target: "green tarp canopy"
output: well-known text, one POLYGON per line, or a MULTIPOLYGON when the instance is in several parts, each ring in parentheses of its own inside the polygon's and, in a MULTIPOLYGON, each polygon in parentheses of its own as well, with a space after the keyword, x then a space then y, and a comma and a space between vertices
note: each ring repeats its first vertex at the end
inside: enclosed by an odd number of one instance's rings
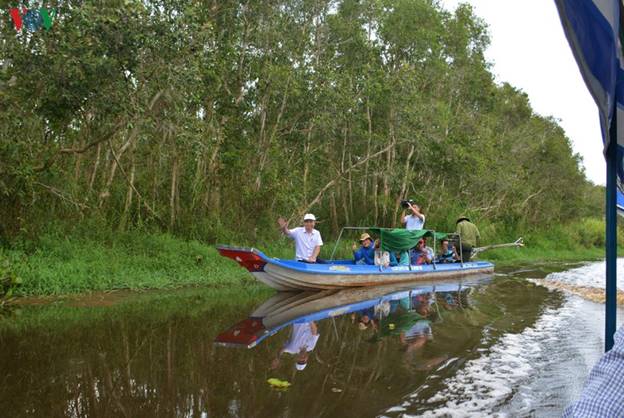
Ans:
POLYGON ((428 230, 409 230, 405 229, 377 228, 371 228, 370 230, 380 238, 382 249, 386 251, 406 251, 416 246, 419 240, 424 237, 435 237, 436 240, 440 240, 447 237, 446 233, 437 232, 428 230))

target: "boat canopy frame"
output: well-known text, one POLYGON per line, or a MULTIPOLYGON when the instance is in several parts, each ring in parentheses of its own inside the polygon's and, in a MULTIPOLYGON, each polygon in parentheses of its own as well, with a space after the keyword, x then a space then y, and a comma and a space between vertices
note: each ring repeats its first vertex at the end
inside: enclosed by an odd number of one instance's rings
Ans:
MULTIPOLYGON (((433 248, 434 256, 431 263, 435 271, 436 268, 435 256, 436 250, 436 240, 437 236, 441 235, 445 235, 447 237, 452 237, 453 241, 456 237, 457 239, 459 250, 460 262, 462 267, 464 267, 464 261, 462 252, 461 239, 460 234, 454 233, 439 233, 434 230, 426 230, 431 233, 432 238, 433 236, 433 248)), ((334 261, 334 257, 339 244, 343 234, 345 230, 367 230, 376 231, 396 229, 397 228, 389 228, 365 226, 360 227, 346 226, 342 227, 333 249, 330 256, 330 261, 334 261)), ((409 267, 411 271, 412 266, 411 261, 411 257, 407 257, 409 258, 409 267)), ((380 247, 382 247, 383 240, 380 234, 380 247)))

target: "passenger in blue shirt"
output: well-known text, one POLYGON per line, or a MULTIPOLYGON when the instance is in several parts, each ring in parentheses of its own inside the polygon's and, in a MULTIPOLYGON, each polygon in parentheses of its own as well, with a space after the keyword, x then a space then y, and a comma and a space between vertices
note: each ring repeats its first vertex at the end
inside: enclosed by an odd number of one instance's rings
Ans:
POLYGON ((450 244, 448 239, 445 238, 441 240, 441 246, 440 251, 436 259, 436 263, 452 263, 456 262, 460 260, 460 258, 456 251, 454 246, 450 244))
POLYGON ((395 254, 392 250, 390 253, 390 266, 408 266, 410 262, 409 255, 408 251, 401 251, 395 254), (399 258, 397 260, 397 254, 399 258))
POLYGON ((354 254, 355 264, 359 264, 374 265, 375 247, 372 239, 368 233, 363 233, 360 238, 360 245, 359 250, 356 244, 353 244, 353 250, 354 254))

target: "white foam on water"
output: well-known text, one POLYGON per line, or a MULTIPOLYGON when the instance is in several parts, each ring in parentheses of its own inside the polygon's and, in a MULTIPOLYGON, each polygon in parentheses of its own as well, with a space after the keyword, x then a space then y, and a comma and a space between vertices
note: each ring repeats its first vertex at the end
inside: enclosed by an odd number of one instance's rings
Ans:
MULTIPOLYGON (((568 296, 562 307, 546 309, 534 325, 517 334, 504 334, 494 346, 479 352, 481 357, 468 361, 454 376, 434 384, 445 388, 425 399, 422 387, 401 402, 402 411, 390 409, 385 413, 405 418, 414 416, 435 417, 457 417, 560 416, 565 406, 578 397, 585 379, 591 368, 601 356, 603 344, 603 307, 575 296, 568 296)), ((432 375, 427 378, 427 384, 433 384, 435 379, 432 375)))
POLYGON ((443 382, 444 389, 424 402, 439 405, 434 409, 422 412, 422 416, 433 417, 448 416, 453 417, 509 416, 507 412, 501 411, 500 407, 510 400, 520 385, 526 383, 542 364, 545 358, 543 339, 558 333, 570 316, 570 312, 563 313, 548 309, 533 327, 526 329, 521 334, 507 334, 482 357, 470 361, 453 377, 443 382))
MULTIPOLYGON (((489 332, 484 328, 481 345, 474 351, 479 357, 468 361, 452 376, 441 381, 440 373, 446 366, 441 367, 428 376, 424 384, 411 394, 403 398, 396 406, 385 411, 386 416, 415 417, 472 417, 561 416, 565 407, 578 398, 589 371, 602 355, 604 344, 604 306, 570 293, 566 293, 562 306, 546 308, 533 325, 516 334, 509 333, 501 336, 495 344, 489 347, 489 332), (434 395, 427 394, 427 387, 444 387, 434 395)), ((604 289, 605 262, 593 262, 564 272, 549 274, 544 281, 560 282, 566 285, 604 289)), ((624 271, 624 257, 617 261, 619 271, 624 271)), ((618 324, 623 322, 624 312, 621 308, 618 312, 618 324)), ((624 290, 624 280, 618 284, 619 290, 624 290)))
MULTIPOLYGON (((568 285, 592 287, 603 289, 605 288, 605 264, 604 260, 599 262, 593 262, 577 268, 561 272, 551 273, 546 276, 545 280, 560 282, 568 285)), ((624 258, 617 258, 617 270, 620 272, 624 271, 624 258)), ((624 291, 624 280, 618 280, 618 289, 624 291)))

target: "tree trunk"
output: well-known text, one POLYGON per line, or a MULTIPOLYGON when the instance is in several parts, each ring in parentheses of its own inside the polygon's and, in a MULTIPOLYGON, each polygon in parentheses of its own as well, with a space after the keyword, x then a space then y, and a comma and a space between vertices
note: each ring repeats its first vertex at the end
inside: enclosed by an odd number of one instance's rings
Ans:
POLYGON ((330 208, 332 219, 332 233, 335 237, 337 235, 339 230, 338 217, 336 203, 335 192, 332 192, 330 196, 330 208))
POLYGON ((399 212, 400 207, 400 199, 406 198, 406 194, 410 171, 410 162, 413 155, 415 151, 415 145, 412 144, 406 160, 405 165, 404 175, 401 187, 401 191, 399 197, 396 201, 394 211, 393 222, 396 226, 397 222, 397 216, 399 212))
POLYGON ((135 162, 133 158, 130 172, 128 190, 127 189, 126 199, 123 212, 119 226, 119 230, 121 231, 125 230, 133 198, 134 190, 135 169, 136 167, 135 162))
POLYGON ((175 225, 176 217, 176 199, 178 184, 178 157, 176 153, 174 156, 171 174, 170 203, 169 201, 170 211, 170 216, 169 227, 170 231, 173 231, 175 225))

